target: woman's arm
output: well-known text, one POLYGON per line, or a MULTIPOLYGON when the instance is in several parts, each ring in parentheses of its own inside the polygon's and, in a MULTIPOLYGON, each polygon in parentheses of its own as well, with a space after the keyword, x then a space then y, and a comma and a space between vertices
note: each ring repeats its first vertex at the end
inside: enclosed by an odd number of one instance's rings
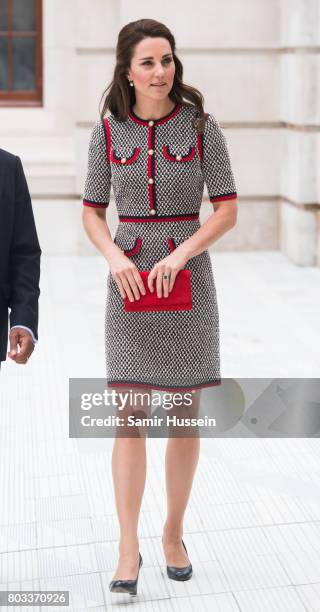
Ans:
POLYGON ((88 236, 91 241, 102 254, 109 263, 113 256, 117 254, 123 253, 113 240, 106 219, 106 208, 101 208, 101 209, 83 206, 82 217, 83 225, 88 236))
POLYGON ((183 269, 189 259, 201 253, 216 240, 236 224, 237 214, 237 199, 213 203, 216 210, 207 220, 192 236, 183 242, 169 255, 157 263, 153 268, 148 276, 148 285, 151 292, 154 290, 153 284, 154 280, 158 297, 167 297, 173 288, 175 280, 179 270, 183 269), (169 282, 164 283, 163 278, 164 271, 170 274, 170 278, 169 282))
POLYGON ((180 245, 176 250, 177 251, 185 254, 187 260, 201 253, 209 247, 214 242, 233 227, 237 221, 237 199, 225 201, 213 203, 215 211, 197 231, 189 238, 180 245))
POLYGON ((140 298, 140 292, 145 295, 145 289, 140 275, 135 265, 114 242, 111 235, 106 219, 106 208, 96 208, 84 206, 82 216, 83 224, 88 237, 109 263, 110 270, 118 286, 120 293, 124 299, 127 295, 131 302, 140 298))
POLYGON ((82 219, 85 230, 89 238, 109 263, 110 270, 123 298, 127 295, 130 300, 139 299, 141 293, 145 292, 142 280, 135 265, 125 256, 123 251, 114 243, 106 219, 106 210, 109 205, 111 182, 111 170, 107 152, 108 148, 103 121, 97 121, 92 131, 89 145, 88 160, 88 167, 84 190, 82 219))

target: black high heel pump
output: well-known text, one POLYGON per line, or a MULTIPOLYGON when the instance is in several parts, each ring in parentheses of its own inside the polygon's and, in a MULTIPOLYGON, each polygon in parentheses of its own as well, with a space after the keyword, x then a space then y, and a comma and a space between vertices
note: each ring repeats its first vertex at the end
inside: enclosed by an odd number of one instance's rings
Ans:
MULTIPOLYGON (((191 562, 188 566, 182 567, 167 566, 167 574, 169 578, 175 580, 180 581, 184 581, 189 579, 192 577, 193 571, 192 565, 191 562)), ((187 554, 187 550, 183 540, 181 540, 187 554)))
POLYGON ((143 563, 142 557, 139 551, 139 562, 138 573, 136 579, 126 580, 112 580, 109 585, 110 592, 124 593, 128 593, 133 596, 137 594, 137 589, 139 573, 141 567, 143 563))

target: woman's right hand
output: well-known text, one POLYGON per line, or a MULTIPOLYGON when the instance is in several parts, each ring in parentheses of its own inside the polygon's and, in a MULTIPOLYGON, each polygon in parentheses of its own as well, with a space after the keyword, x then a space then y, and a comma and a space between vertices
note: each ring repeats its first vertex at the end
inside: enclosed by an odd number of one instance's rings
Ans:
POLYGON ((141 277, 137 268, 133 262, 119 249, 119 253, 114 254, 112 257, 112 263, 109 263, 110 271, 119 289, 122 298, 128 297, 132 303, 135 299, 140 299, 140 294, 145 295, 146 291, 141 277))

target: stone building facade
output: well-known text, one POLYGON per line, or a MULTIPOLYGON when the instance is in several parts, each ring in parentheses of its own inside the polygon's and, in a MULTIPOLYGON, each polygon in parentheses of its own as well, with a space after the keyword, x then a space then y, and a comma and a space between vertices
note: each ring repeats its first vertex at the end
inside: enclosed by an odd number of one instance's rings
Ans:
MULTIPOLYGON (((98 117, 99 98, 112 76, 117 35, 124 23, 144 17, 155 18, 167 24, 175 35, 178 54, 184 66, 184 80, 200 89, 205 96, 205 110, 213 114, 225 131, 239 196, 238 224, 211 247, 214 251, 233 250, 280 249, 297 265, 320 265, 320 181, 318 169, 320 164, 320 106, 319 102, 320 68, 320 0, 215 0, 183 1, 183 10, 172 11, 172 0, 160 2, 116 0, 43 0, 43 36, 44 96, 42 108, 1 108, 0 136, 1 146, 21 156, 29 183, 43 251, 49 254, 92 254, 96 252, 85 236, 81 222, 81 199, 86 169, 88 142, 93 123, 98 117)), ((108 212, 108 222, 113 233, 118 222, 115 207, 111 202, 108 212)), ((205 191, 201 214, 203 222, 213 210, 205 191)))

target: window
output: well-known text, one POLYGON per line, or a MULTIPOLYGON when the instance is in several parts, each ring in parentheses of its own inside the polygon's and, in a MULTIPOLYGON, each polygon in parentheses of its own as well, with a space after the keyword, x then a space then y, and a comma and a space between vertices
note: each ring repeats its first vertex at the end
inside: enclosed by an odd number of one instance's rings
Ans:
POLYGON ((0 106, 37 106, 42 105, 42 0, 0 0, 0 106))

